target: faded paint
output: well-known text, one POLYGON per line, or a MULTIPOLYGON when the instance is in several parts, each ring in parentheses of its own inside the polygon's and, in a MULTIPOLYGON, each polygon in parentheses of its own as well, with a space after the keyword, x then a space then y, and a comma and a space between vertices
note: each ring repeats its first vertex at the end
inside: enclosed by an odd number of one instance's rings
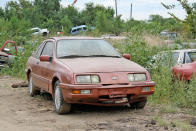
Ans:
POLYGON ((43 43, 51 40, 54 42, 53 55, 52 61, 45 62, 48 60, 48 56, 41 56, 41 61, 35 57, 36 55, 30 57, 27 63, 26 72, 28 78, 28 73, 31 72, 34 86, 35 86, 37 90, 41 89, 46 91, 54 95, 53 86, 53 82, 54 78, 58 78, 65 102, 70 103, 79 103, 97 105, 106 105, 104 106, 113 105, 121 105, 134 102, 142 101, 146 100, 147 96, 154 93, 154 88, 147 92, 142 92, 142 87, 154 87, 155 83, 151 79, 149 74, 146 69, 135 63, 124 58, 103 58, 99 57, 91 58, 76 58, 56 59, 56 41, 63 39, 98 39, 100 38, 82 37, 54 37, 44 41, 43 43), (97 74, 100 78, 100 83, 96 84, 78 84, 74 78, 78 75, 82 75, 85 74, 97 74), (147 81, 131 82, 128 81, 128 73, 145 73, 147 77, 147 81), (75 89, 86 89, 91 90, 91 94, 74 94, 71 92, 75 89), (123 99, 125 96, 129 101, 122 103, 115 103, 115 102, 123 99), (99 103, 105 101, 113 101, 113 104, 109 103, 107 104, 99 103), (118 78, 114 80, 111 79, 114 77, 118 78), (102 98, 107 97, 109 98, 102 98))

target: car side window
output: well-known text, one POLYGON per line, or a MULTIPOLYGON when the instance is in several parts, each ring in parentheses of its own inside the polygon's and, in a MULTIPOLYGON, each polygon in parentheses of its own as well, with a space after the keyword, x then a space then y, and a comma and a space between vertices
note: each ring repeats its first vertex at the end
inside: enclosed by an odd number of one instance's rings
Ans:
POLYGON ((51 42, 48 42, 46 43, 42 53, 42 55, 47 55, 51 57, 53 57, 53 51, 54 43, 50 41, 51 42))
POLYGON ((191 63, 192 62, 188 54, 187 53, 186 51, 185 59, 185 63, 191 63))
POLYGON ((39 59, 40 56, 42 51, 45 44, 46 43, 42 44, 41 45, 38 50, 36 54, 36 58, 39 59))

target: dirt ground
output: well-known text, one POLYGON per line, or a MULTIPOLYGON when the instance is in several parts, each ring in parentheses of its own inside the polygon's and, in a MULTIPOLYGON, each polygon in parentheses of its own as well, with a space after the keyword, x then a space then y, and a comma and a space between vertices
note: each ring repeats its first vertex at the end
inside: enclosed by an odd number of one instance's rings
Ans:
POLYGON ((10 86, 14 83, 23 81, 15 78, 8 77, 4 76, 0 76, 0 131, 100 131, 98 130, 105 131, 154 131, 171 130, 176 131, 191 130, 196 131, 196 127, 189 124, 192 118, 196 118, 195 112, 191 113, 193 111, 187 111, 189 113, 185 113, 181 111, 177 110, 166 110, 157 106, 153 106, 149 104, 144 109, 140 110, 130 110, 128 106, 114 107, 103 107, 84 105, 74 105, 73 110, 70 114, 64 115, 58 115, 54 112, 53 103, 51 98, 49 94, 44 93, 35 97, 30 97, 28 93, 28 88, 13 88, 10 86))

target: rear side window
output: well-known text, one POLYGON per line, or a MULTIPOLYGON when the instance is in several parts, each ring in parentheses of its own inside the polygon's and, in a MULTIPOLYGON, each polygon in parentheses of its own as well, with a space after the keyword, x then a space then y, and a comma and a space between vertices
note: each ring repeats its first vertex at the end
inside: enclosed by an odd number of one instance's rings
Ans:
POLYGON ((196 61, 196 52, 188 52, 186 57, 190 59, 189 60, 187 63, 191 63, 196 61))
POLYGON ((45 46, 43 50, 42 55, 47 55, 51 57, 53 56, 53 51, 54 43, 52 42, 47 42, 45 45, 45 46))
POLYGON ((36 57, 38 60, 40 56, 42 51, 45 44, 44 42, 43 44, 41 44, 37 51, 36 56, 36 57))

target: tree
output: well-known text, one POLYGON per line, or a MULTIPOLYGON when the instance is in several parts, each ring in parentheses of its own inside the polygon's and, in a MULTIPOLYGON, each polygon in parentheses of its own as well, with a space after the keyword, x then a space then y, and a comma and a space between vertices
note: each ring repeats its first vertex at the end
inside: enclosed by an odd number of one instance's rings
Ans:
MULTIPOLYGON (((186 13, 187 14, 185 19, 183 20, 182 20, 176 16, 172 13, 168 12, 171 16, 180 22, 182 22, 183 23, 185 28, 187 32, 191 34, 190 38, 191 37, 192 38, 196 38, 196 13, 195 14, 196 7, 196 3, 192 4, 189 3, 188 0, 177 0, 185 11, 186 13)), ((166 9, 170 10, 175 8, 177 6, 175 5, 167 5, 163 3, 162 4, 166 9)))
POLYGON ((150 15, 149 18, 150 23, 151 22, 155 22, 163 24, 164 18, 162 16, 158 15, 150 15))
POLYGON ((96 14, 98 11, 102 11, 106 13, 107 13, 108 17, 109 17, 113 18, 114 16, 114 10, 110 7, 107 8, 101 5, 96 5, 96 6, 92 3, 87 3, 85 6, 85 8, 82 12, 81 14, 83 19, 85 20, 83 20, 85 24, 89 24, 95 26, 95 20, 96 14))
POLYGON ((73 27, 71 20, 67 17, 69 16, 64 16, 63 20, 62 18, 60 22, 62 23, 61 24, 63 27, 65 33, 69 33, 71 28, 72 28, 72 25, 73 27))
POLYGON ((4 17, 4 11, 0 6, 0 18, 4 17))
POLYGON ((108 15, 108 14, 103 11, 100 11, 96 13, 95 23, 96 25, 96 29, 100 32, 104 32, 102 33, 108 32, 112 32, 114 29, 113 21, 108 15))

